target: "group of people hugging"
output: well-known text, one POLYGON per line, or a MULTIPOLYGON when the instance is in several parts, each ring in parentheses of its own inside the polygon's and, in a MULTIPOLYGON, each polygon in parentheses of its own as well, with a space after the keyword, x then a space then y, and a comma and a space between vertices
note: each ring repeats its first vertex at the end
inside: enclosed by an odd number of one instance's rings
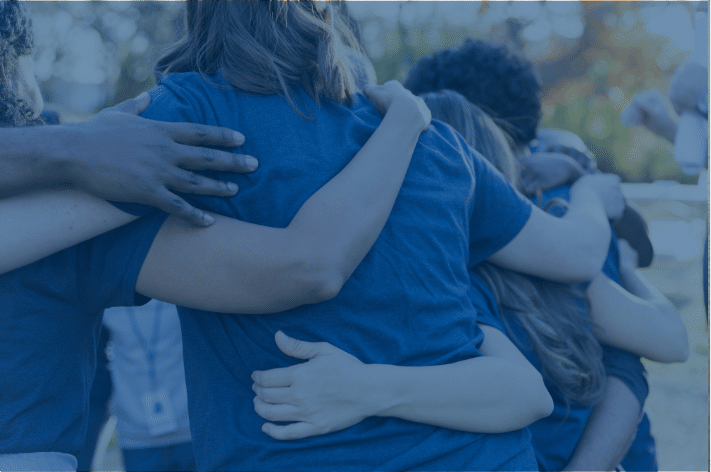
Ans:
MULTIPOLYGON (((193 447, 198 470, 615 470, 656 470, 654 443, 643 407, 648 389, 640 356, 660 362, 682 362, 689 355, 686 332, 673 305, 636 271, 651 260, 651 248, 640 215, 623 200, 619 177, 597 173, 594 158, 579 138, 564 131, 537 129, 541 116, 540 85, 529 61, 502 46, 474 39, 413 64, 407 82, 376 85, 373 71, 339 9, 329 2, 267 0, 242 2, 188 0, 185 5, 186 29, 154 67, 158 85, 147 93, 76 124, 43 125, 41 96, 32 72, 31 17, 22 1, 0 2, 2 136, 6 143, 0 159, 0 210, 3 214, 0 296, 5 306, 0 324, 0 470, 73 470, 86 433, 88 405, 103 310, 115 306, 137 306, 153 298, 179 306, 193 447)), ((160 397, 148 391, 146 413, 160 424, 160 397)))

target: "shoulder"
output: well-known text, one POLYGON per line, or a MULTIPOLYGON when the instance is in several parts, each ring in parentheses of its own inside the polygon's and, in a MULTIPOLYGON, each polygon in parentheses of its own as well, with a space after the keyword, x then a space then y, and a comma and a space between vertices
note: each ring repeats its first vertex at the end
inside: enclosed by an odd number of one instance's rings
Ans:
POLYGON ((223 84, 224 80, 219 77, 208 77, 195 72, 170 74, 161 78, 155 87, 147 92, 151 97, 151 104, 142 116, 150 119, 162 121, 186 121, 202 123, 206 122, 205 111, 212 108, 212 103, 220 102, 219 96, 225 93, 231 86, 223 84))

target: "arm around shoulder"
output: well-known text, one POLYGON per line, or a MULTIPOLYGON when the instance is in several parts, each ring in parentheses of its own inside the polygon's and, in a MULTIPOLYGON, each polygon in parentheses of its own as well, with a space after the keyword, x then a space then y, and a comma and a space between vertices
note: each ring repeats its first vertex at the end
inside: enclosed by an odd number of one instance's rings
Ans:
POLYGON ((213 227, 200 231, 173 218, 168 220, 158 234, 144 263, 136 287, 139 293, 178 305, 212 311, 238 313, 273 313, 335 297, 376 240, 386 222, 402 183, 419 136, 429 123, 429 111, 420 99, 413 96, 397 83, 368 89, 368 96, 387 110, 380 126, 347 166, 306 201, 286 229, 270 228, 218 217, 213 227))

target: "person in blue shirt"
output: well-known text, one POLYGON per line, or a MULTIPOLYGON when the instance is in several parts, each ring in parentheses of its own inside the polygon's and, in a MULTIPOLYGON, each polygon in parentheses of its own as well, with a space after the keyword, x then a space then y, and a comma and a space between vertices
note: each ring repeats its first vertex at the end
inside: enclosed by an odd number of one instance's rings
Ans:
MULTIPOLYGON (((507 47, 482 40, 468 39, 460 47, 436 52, 418 61, 409 71, 405 86, 417 94, 449 89, 458 92, 501 123, 513 141, 512 146, 517 158, 528 153, 530 144, 537 136, 542 107, 540 96, 541 84, 533 65, 525 56, 513 52, 507 47)), ((617 351, 615 358, 621 368, 615 370, 615 379, 608 383, 608 400, 617 408, 605 410, 609 416, 590 426, 600 425, 600 434, 591 435, 606 445, 590 443, 589 457, 594 460, 600 458, 598 450, 614 450, 627 443, 627 436, 635 435, 629 456, 621 465, 631 470, 656 470, 657 466, 654 450, 654 440, 648 427, 649 423, 645 413, 639 428, 635 429, 646 398, 647 387, 642 364, 630 353, 617 351)), ((518 161, 528 170, 522 182, 529 192, 534 192, 540 185, 531 188, 529 184, 538 182, 531 174, 545 174, 547 183, 556 181, 555 176, 561 174, 562 180, 546 190, 572 181, 569 176, 585 174, 582 168, 562 153, 547 155, 555 165, 549 165, 545 155, 538 153, 531 159, 518 161)), ((647 236, 638 234, 638 239, 644 243, 633 247, 640 253, 640 260, 652 261, 647 236)))
MULTIPOLYGON (((602 189, 585 180, 571 190, 571 210, 559 220, 533 208, 450 128, 437 123, 419 136, 428 121, 418 100, 392 98, 387 89, 368 89, 385 117, 354 89, 351 66, 337 52, 342 35, 331 33, 340 21, 330 5, 310 2, 189 2, 187 35, 158 65, 164 76, 152 94, 152 104, 142 116, 152 119, 222 125, 237 130, 242 123, 260 162, 260 171, 248 178, 220 173, 220 177, 240 184, 240 198, 182 197, 215 213, 215 225, 201 231, 165 215, 147 216, 120 229, 3 276, 0 289, 11 304, 7 321, 34 351, 6 357, 5 372, 21 372, 24 361, 33 367, 51 341, 62 338, 62 365, 90 364, 92 345, 76 353, 94 329, 93 307, 141 303, 146 295, 191 308, 181 308, 190 414, 197 465, 199 469, 438 468, 529 469, 536 466, 525 430, 499 435, 475 434, 419 425, 394 418, 371 419, 341 434, 285 445, 261 433, 261 420, 253 410, 251 371, 291 363, 273 343, 273 333, 280 327, 306 338, 333 335, 339 344, 359 346, 359 357, 404 365, 437 364, 480 357, 477 346, 482 334, 472 319, 467 266, 488 259, 515 269, 569 281, 591 279, 602 264, 609 237, 606 211, 617 206, 619 191, 611 181, 602 189), (71 321, 70 331, 58 320, 37 331, 28 330, 49 313, 71 321), (387 214, 401 179, 406 178, 387 224, 387 214), (422 332, 427 343, 411 344, 411 332, 422 332), (414 164, 405 175, 408 153, 415 148, 414 164), (282 311, 333 297, 333 302, 282 311), (20 304, 29 296, 35 297, 31 308, 20 304), (213 312, 246 313, 237 317, 213 312)), ((68 451, 81 426, 83 396, 62 394, 88 379, 89 365, 57 383, 47 382, 39 393, 31 381, 2 387, 12 409, 19 397, 28 403, 9 413, 3 452, 68 451), (41 434, 22 434, 51 416, 61 398, 73 404, 60 407, 66 418, 52 422, 41 434), (28 416, 28 404, 43 403, 48 409, 28 416), (52 433, 63 437, 63 443, 46 437, 52 433)), ((38 378, 53 378, 65 370, 48 361, 38 378)), ((532 405, 539 417, 550 404, 544 395, 532 405)), ((88 203, 85 211, 98 211, 88 203)))
MULTIPOLYGON (((199 310, 181 309, 191 421, 198 469, 381 469, 422 468, 514 469, 535 467, 523 430, 499 435, 474 434, 415 424, 395 418, 372 418, 335 434, 288 443, 277 442, 261 432, 261 421, 252 408, 251 371, 291 364, 272 341, 278 328, 306 339, 334 336, 334 344, 349 346, 369 362, 388 362, 402 366, 466 361, 480 356, 476 346, 480 333, 473 321, 469 299, 467 265, 489 258, 521 270, 534 271, 564 279, 584 279, 598 270, 599 247, 584 247, 579 238, 588 236, 589 218, 604 215, 599 198, 584 181, 575 190, 573 209, 562 221, 545 215, 520 196, 449 128, 437 123, 423 134, 401 193, 381 237, 333 301, 267 316, 207 316, 199 310), (412 344, 412 332, 420 333, 425 342, 412 344), (232 438, 237 447, 215 438, 232 438)), ((286 198, 301 184, 304 196, 344 164, 348 151, 366 138, 380 118, 358 94, 344 93, 342 77, 319 74, 333 69, 318 64, 333 44, 308 24, 327 29, 339 19, 328 5, 290 2, 231 3, 189 2, 187 35, 158 65, 162 78, 144 117, 221 124, 230 127, 249 123, 250 143, 260 148, 260 173, 252 179, 240 181, 240 200, 202 199, 203 204, 220 213, 259 223, 285 224, 299 200, 286 198), (310 152, 293 155, 293 149, 305 149, 310 152), (279 80, 291 77, 288 88, 279 80), (264 44, 281 45, 270 50, 264 44)), ((609 230, 593 239, 606 251, 609 230)), ((138 292, 152 288, 138 280, 138 292)), ((349 70, 342 62, 335 70, 349 70)))
MULTIPOLYGON (((672 305, 653 288, 639 290, 638 286, 648 286, 635 271, 634 251, 624 242, 620 242, 624 256, 618 264, 617 244, 603 267, 604 277, 596 277, 587 289, 590 312, 585 308, 583 289, 529 277, 484 263, 471 270, 469 295, 486 336, 480 347, 481 353, 497 355, 500 336, 505 333, 523 353, 517 352, 522 364, 529 363, 541 372, 554 401, 553 414, 531 424, 532 442, 540 470, 599 470, 610 451, 601 451, 603 458, 596 463, 582 462, 577 447, 582 437, 590 431, 585 427, 598 413, 592 408, 605 397, 606 375, 620 375, 615 349, 601 348, 596 338, 658 361, 670 362, 683 360, 688 353, 685 331, 672 305), (638 296, 623 295, 618 267, 626 286, 638 296), (615 277, 617 284, 604 282, 615 277)), ((307 343, 290 338, 280 332, 276 342, 285 354, 309 361, 304 365, 254 374, 255 410, 266 420, 264 431, 278 439, 294 439, 288 435, 294 430, 306 436, 338 430, 372 415, 397 417, 441 426, 448 415, 456 414, 459 421, 446 424, 452 428, 483 428, 468 417, 482 415, 475 410, 476 400, 491 402, 487 396, 469 384, 471 373, 458 364, 398 370, 395 366, 370 366, 327 343, 307 343), (273 387, 280 378, 289 378, 289 386, 273 387), (279 426, 272 422, 285 420, 298 422, 279 426), (289 417, 281 412, 290 409, 289 417)), ((455 92, 445 91, 422 96, 435 117, 454 124, 483 155, 492 156, 492 162, 516 183, 518 178, 515 162, 504 135, 494 122, 477 107, 455 92)), ((561 210, 563 191, 545 196, 544 204, 556 212, 561 210)), ((479 377, 476 381, 493 391, 499 387, 498 382, 479 377)), ((504 425, 501 411, 497 411, 500 425, 504 425)), ((499 400, 503 402, 513 400, 503 396, 499 400)))
MULTIPOLYGON (((20 245, 13 247, 15 252, 30 253, 35 262, 19 268, 11 267, 19 261, 13 260, 0 277, 0 291, 5 304, 0 322, 4 335, 0 341, 0 365, 3 373, 0 403, 0 470, 72 470, 86 433, 89 392, 95 369, 97 341, 103 307, 142 304, 148 299, 135 293, 136 281, 156 235, 168 216, 164 214, 148 217, 73 247, 77 240, 136 219, 105 202, 74 192, 54 191, 16 197, 5 206, 19 226, 30 221, 58 224, 59 231, 38 233, 30 243, 50 242, 54 248, 71 246, 48 257, 37 256, 37 250, 20 245), (28 209, 44 208, 43 212, 27 213, 28 209), (71 233, 75 223, 79 234, 71 233)), ((419 134, 429 121, 429 111, 399 86, 370 88, 369 93, 385 115, 381 126, 352 155, 353 159, 304 202, 290 224, 282 228, 267 228, 215 216, 215 224, 203 232, 176 216, 171 219, 174 245, 171 258, 187 264, 194 280, 212 284, 214 293, 201 296, 203 308, 245 310, 258 306, 267 311, 320 301, 334 295, 373 243, 389 214, 419 134), (191 246, 199 244, 202 250, 193 253, 191 246)), ((5 225, 3 236, 24 231, 12 225, 5 225)), ((194 283, 174 288, 188 295, 194 283)), ((3 8, 24 8, 20 3, 2 4, 3 8)), ((55 129, 37 126, 51 137, 55 129)), ((159 131, 183 129, 160 126, 159 131)))

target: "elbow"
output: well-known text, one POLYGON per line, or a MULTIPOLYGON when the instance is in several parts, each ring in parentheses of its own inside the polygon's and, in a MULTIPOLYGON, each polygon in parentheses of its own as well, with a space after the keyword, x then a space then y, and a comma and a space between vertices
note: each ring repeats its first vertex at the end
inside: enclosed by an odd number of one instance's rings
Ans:
POLYGON ((686 331, 682 326, 682 332, 675 337, 677 338, 669 352, 669 360, 666 362, 677 362, 681 363, 686 361, 688 358, 690 353, 688 339, 686 331))
POLYGON ((330 300, 336 297, 340 292, 346 280, 344 276, 337 271, 331 270, 327 270, 320 274, 317 278, 313 289, 319 302, 330 300))
POLYGON ((554 407, 554 403, 552 398, 544 383, 541 374, 535 371, 537 378, 535 382, 538 400, 537 403, 537 407, 535 410, 535 418, 532 422, 549 416, 553 411, 554 407))
POLYGON ((609 251, 610 233, 608 230, 606 238, 596 236, 590 239, 583 250, 581 255, 576 259, 580 262, 575 265, 576 273, 572 275, 572 282, 589 282, 601 272, 609 251))
POLYGON ((314 304, 330 300, 336 297, 340 292, 347 279, 347 276, 342 269, 338 258, 326 253, 322 249, 318 251, 306 251, 299 257, 297 273, 300 273, 304 286, 304 291, 308 299, 308 303, 314 304))
POLYGON ((665 337, 665 348, 663 354, 655 361, 666 363, 680 363, 684 362, 688 359, 690 352, 687 331, 675 308, 673 312, 674 322, 664 329, 665 337))
POLYGON ((525 382, 528 402, 526 409, 528 414, 520 416, 524 424, 519 425, 519 427, 526 427, 532 423, 548 416, 552 413, 554 406, 553 400, 549 392, 544 383, 542 376, 537 370, 530 368, 526 373, 522 375, 521 381, 525 382))

